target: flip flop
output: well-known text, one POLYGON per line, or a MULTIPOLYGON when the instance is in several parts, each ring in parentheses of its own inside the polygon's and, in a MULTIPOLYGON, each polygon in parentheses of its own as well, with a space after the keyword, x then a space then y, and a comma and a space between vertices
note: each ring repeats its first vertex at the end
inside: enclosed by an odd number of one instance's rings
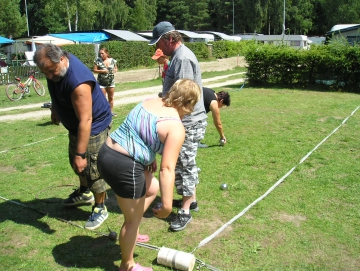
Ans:
POLYGON ((139 233, 137 237, 137 242, 142 243, 148 242, 150 239, 148 235, 143 235, 139 233))
MULTIPOLYGON (((139 264, 139 263, 135 263, 137 264, 132 268, 131 269, 130 271, 152 271, 154 270, 150 267, 144 267, 139 264)), ((125 271, 123 270, 119 268, 119 271, 125 271)))

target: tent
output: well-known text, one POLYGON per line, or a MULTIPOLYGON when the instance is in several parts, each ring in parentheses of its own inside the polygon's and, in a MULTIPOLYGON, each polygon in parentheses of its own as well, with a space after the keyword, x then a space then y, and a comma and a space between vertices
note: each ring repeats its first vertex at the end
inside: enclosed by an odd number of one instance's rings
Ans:
POLYGON ((109 34, 102 32, 74 32, 72 33, 52 34, 48 34, 51 36, 76 42, 91 43, 96 43, 109 40, 110 36, 109 34))
POLYGON ((46 43, 51 43, 60 46, 70 44, 74 44, 74 42, 69 40, 55 37, 47 35, 43 36, 35 36, 25 41, 26 44, 31 44, 32 46, 32 51, 35 51, 33 47, 34 47, 34 43, 36 45, 38 45, 46 43))
POLYGON ((6 44, 13 43, 15 42, 11 39, 8 39, 4 37, 1 37, 0 35, 0 44, 6 44))

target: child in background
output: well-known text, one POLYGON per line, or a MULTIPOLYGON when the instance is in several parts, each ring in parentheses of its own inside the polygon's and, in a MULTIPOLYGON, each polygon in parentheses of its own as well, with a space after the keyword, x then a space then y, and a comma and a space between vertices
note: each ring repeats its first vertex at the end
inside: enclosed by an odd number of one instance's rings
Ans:
MULTIPOLYGON (((161 49, 157 49, 155 53, 152 57, 152 59, 157 61, 159 65, 159 74, 160 72, 160 65, 164 65, 163 66, 161 73, 162 78, 162 82, 164 82, 165 76, 170 64, 170 61, 166 55, 165 56, 163 52, 161 49)), ((161 92, 157 95, 160 97, 161 97, 162 93, 161 92)))

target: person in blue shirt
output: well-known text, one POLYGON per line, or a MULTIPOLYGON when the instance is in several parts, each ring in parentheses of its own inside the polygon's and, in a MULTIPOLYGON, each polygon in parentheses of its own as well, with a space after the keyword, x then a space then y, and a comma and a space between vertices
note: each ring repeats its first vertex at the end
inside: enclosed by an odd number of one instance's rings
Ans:
POLYGON ((34 61, 42 72, 45 74, 51 99, 51 119, 54 124, 62 123, 64 127, 68 130, 69 144, 68 152, 70 165, 74 171, 78 176, 80 183, 80 187, 71 194, 62 202, 66 206, 75 206, 87 204, 94 204, 91 215, 85 224, 85 228, 92 230, 97 228, 108 218, 108 213, 105 205, 106 189, 106 183, 101 177, 97 169, 97 156, 100 148, 107 138, 110 129, 112 118, 109 104, 102 92, 99 85, 91 71, 76 57, 53 44, 45 44, 37 49, 34 55, 34 61))

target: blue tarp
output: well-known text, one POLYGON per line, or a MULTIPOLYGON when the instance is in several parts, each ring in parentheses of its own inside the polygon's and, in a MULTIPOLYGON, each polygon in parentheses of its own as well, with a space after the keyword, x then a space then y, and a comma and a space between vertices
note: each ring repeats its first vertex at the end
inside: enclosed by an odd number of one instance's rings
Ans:
POLYGON ((110 37, 106 33, 102 32, 83 32, 81 33, 76 33, 56 34, 48 34, 55 37, 69 40, 77 42, 96 43, 104 41, 109 40, 110 37))
POLYGON ((0 36, 0 44, 13 43, 14 43, 14 40, 8 39, 0 36))

